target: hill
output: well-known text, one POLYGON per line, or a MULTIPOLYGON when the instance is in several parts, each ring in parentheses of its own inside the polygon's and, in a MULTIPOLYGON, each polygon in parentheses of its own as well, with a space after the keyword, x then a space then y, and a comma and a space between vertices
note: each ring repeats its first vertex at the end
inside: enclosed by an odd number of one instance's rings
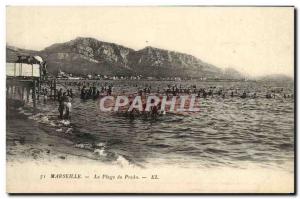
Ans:
POLYGON ((121 75, 125 76, 130 75, 137 75, 159 77, 194 77, 217 78, 229 78, 238 79, 242 78, 242 75, 233 69, 227 70, 223 70, 211 64, 205 62, 191 55, 178 52, 155 48, 149 46, 137 51, 117 44, 100 41, 93 38, 78 37, 78 38, 67 42, 54 44, 41 51, 33 51, 15 48, 8 46, 7 49, 7 60, 10 60, 19 53, 35 54, 41 56, 48 64, 48 70, 52 73, 56 74, 59 68, 66 72, 75 74, 76 75, 97 74, 108 75, 121 75))
POLYGON ((261 81, 266 81, 264 82, 269 81, 284 82, 294 81, 293 80, 293 78, 289 76, 281 74, 269 74, 271 75, 267 75, 256 78, 256 80, 261 81))

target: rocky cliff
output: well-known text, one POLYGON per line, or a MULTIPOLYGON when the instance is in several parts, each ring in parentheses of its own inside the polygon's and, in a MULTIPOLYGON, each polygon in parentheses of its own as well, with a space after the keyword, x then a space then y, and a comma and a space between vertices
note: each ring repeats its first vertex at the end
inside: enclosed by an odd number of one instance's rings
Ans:
MULTIPOLYGON (((176 76, 181 77, 198 77, 221 78, 228 76, 224 71, 217 67, 207 63, 191 55, 172 51, 149 47, 136 51, 126 47, 112 43, 104 42, 91 38, 78 37, 76 39, 63 43, 54 44, 41 51, 28 51, 28 53, 34 53, 40 55, 48 64, 48 70, 53 73, 56 73, 59 67, 66 72, 78 75, 89 74, 118 75, 138 75, 158 77, 172 77, 176 76)), ((13 57, 18 51, 12 50, 12 47, 7 47, 7 59, 13 57)), ((234 78, 242 78, 236 72, 234 78)))

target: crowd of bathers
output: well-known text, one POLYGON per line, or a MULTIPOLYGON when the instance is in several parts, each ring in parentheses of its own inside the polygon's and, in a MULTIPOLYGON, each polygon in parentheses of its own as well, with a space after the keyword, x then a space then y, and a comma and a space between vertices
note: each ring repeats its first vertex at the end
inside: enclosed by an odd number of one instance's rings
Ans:
MULTIPOLYGON (((231 87, 227 88, 213 86, 199 87, 194 84, 189 85, 173 84, 174 85, 169 84, 165 87, 159 86, 153 87, 152 83, 147 84, 141 85, 135 84, 130 86, 136 90, 136 92, 132 94, 135 95, 146 96, 151 94, 156 95, 178 96, 183 95, 194 95, 197 97, 207 99, 216 97, 223 98, 232 98, 236 97, 244 99, 247 98, 264 98, 269 99, 280 98, 284 99, 288 98, 292 98, 295 96, 291 91, 280 88, 273 89, 271 88, 267 88, 260 90, 248 91, 251 89, 244 89, 231 87)), ((75 95, 75 93, 78 93, 80 98, 83 100, 93 99, 95 100, 100 98, 103 96, 117 95, 126 93, 122 90, 122 86, 118 87, 117 91, 113 92, 114 85, 112 83, 96 81, 96 82, 75 81, 69 82, 67 81, 60 84, 64 88, 56 89, 55 94, 55 98, 59 103, 58 109, 59 111, 59 117, 62 119, 69 119, 72 105, 71 102, 75 95), (72 91, 77 89, 77 92, 72 91)), ((46 102, 48 98, 49 92, 46 87, 41 89, 41 93, 44 97, 44 101, 46 102)))
POLYGON ((278 97, 287 98, 293 98, 293 93, 286 93, 283 88, 277 89, 266 89, 263 95, 261 91, 257 92, 258 91, 251 92, 247 90, 243 90, 239 89, 231 88, 226 89, 222 88, 218 88, 214 86, 210 86, 205 88, 199 88, 198 89, 196 85, 190 85, 186 86, 178 85, 174 84, 176 85, 169 85, 168 84, 166 88, 161 89, 158 86, 156 89, 152 89, 151 84, 149 87, 148 85, 138 90, 138 93, 140 96, 145 95, 152 93, 162 94, 169 95, 177 96, 180 95, 195 95, 198 97, 205 98, 209 98, 207 97, 213 98, 214 96, 218 96, 224 98, 229 97, 234 98, 232 97, 247 98, 259 98, 257 97, 269 99, 278 97))

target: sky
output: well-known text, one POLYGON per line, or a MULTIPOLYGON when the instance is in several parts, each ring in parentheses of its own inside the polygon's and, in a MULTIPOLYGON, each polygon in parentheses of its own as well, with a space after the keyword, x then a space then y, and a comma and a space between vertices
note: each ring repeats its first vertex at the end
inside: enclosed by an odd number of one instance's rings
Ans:
POLYGON ((8 6, 6 10, 6 43, 21 48, 36 50, 41 50, 52 44, 69 41, 79 36, 84 37, 92 37, 102 41, 116 43, 137 50, 149 46, 182 52, 193 55, 208 63, 213 64, 221 68, 233 68, 245 74, 252 76, 258 76, 270 74, 284 74, 292 77, 294 73, 294 9, 290 7, 191 7, 72 7, 40 7, 36 6, 28 7, 14 7, 8 6))

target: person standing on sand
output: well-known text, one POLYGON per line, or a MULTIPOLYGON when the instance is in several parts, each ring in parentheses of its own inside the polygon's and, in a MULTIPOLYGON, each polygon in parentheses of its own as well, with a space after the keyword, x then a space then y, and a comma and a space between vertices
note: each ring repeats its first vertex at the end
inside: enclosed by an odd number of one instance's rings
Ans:
POLYGON ((46 88, 45 88, 43 93, 44 95, 44 104, 48 103, 47 102, 48 96, 48 92, 46 88))
POLYGON ((65 115, 63 115, 65 107, 65 103, 67 100, 66 92, 65 91, 59 99, 59 105, 58 109, 59 113, 59 118, 62 119, 63 119, 63 116, 65 115))
POLYGON ((70 96, 66 96, 66 101, 64 102, 64 106, 66 110, 64 117, 66 119, 70 119, 71 118, 70 114, 72 106, 71 101, 71 97, 70 96))
POLYGON ((61 100, 62 96, 62 91, 63 93, 62 88, 60 88, 60 90, 58 92, 58 97, 57 95, 58 99, 59 103, 62 99, 61 100))
POLYGON ((59 105, 58 109, 59 113, 59 118, 62 119, 63 119, 64 105, 62 100, 59 100, 59 105))

